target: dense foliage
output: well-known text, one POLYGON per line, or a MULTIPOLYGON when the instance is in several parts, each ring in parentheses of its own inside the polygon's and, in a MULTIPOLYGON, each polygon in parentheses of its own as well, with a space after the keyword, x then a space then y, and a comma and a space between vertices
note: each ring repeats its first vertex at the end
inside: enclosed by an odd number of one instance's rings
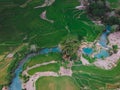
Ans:
POLYGON ((67 38, 62 41, 61 40, 60 46, 61 44, 62 53, 63 55, 67 55, 67 56, 69 60, 74 59, 76 59, 76 55, 78 47, 80 42, 77 36, 73 35, 68 35, 67 38))

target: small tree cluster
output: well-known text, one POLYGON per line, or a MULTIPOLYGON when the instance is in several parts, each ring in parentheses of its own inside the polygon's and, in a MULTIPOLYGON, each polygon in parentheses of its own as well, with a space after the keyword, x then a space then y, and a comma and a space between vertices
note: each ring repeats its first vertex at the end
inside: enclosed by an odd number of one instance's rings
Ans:
POLYGON ((113 17, 105 18, 104 17, 104 22, 110 25, 119 25, 120 23, 120 19, 118 17, 112 16, 113 17))
POLYGON ((66 56, 66 60, 68 57, 69 61, 71 59, 75 59, 76 57, 77 50, 79 45, 79 40, 77 36, 75 35, 68 35, 66 39, 65 37, 64 41, 63 39, 60 44, 61 46, 63 56, 66 56))
POLYGON ((87 9, 88 14, 94 16, 94 18, 97 17, 98 18, 102 18, 105 14, 105 13, 108 9, 106 5, 106 4, 105 0, 91 0, 89 1, 90 3, 87 9))

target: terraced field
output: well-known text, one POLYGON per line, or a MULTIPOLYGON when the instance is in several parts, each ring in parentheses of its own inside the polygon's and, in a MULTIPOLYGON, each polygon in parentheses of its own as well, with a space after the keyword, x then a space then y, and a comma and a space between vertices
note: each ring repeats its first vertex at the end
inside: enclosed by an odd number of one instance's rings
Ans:
MULTIPOLYGON (((73 9, 80 3, 76 0, 61 0, 57 0, 53 5, 48 7, 35 9, 34 7, 41 5, 45 1, 41 0, 37 0, 31 1, 24 0, 20 1, 14 0, 0 0, 0 17, 3 17, 1 18, 0 19, 0 54, 2 62, 5 63, 7 62, 4 58, 10 53, 24 43, 28 43, 28 47, 33 44, 34 44, 39 48, 56 46, 63 38, 65 38, 68 33, 68 32, 65 27, 68 26, 70 30, 70 33, 77 35, 79 35, 79 37, 88 37, 87 39, 90 41, 94 40, 97 36, 95 33, 99 33, 102 31, 102 27, 97 26, 90 21, 86 15, 84 11, 81 11, 83 12, 73 9), (43 20, 40 18, 40 14, 45 10, 47 10, 47 17, 50 19, 55 21, 53 24, 43 20), (21 5, 25 4, 26 3, 28 4, 24 7, 21 7, 21 5), (80 16, 78 19, 76 18, 79 16, 80 16)), ((1 78, 7 78, 7 74, 3 75, 2 74, 1 78)), ((2 67, 0 69, 4 71, 2 67)), ((9 68, 6 68, 6 72, 8 69, 9 68)), ((29 51, 29 48, 26 50, 29 51)), ((6 79, 2 80, 5 81, 6 81, 6 79)), ((12 61, 8 62, 9 63, 12 61)))
MULTIPOLYGON (((50 90, 62 90, 63 88, 67 88, 64 90, 68 90, 68 89, 72 90, 76 90, 78 89, 76 88, 80 88, 80 90, 86 89, 91 90, 114 90, 116 88, 120 88, 120 62, 119 62, 117 67, 116 67, 111 70, 105 70, 98 68, 94 66, 85 66, 80 64, 76 64, 76 62, 72 67, 72 69, 73 73, 71 78, 72 82, 75 86, 72 88, 71 89, 66 86, 66 84, 62 85, 61 86, 61 82, 66 82, 66 83, 70 82, 71 84, 71 81, 65 81, 63 80, 67 80, 68 77, 60 76, 62 77, 42 77, 37 80, 36 84, 36 88, 37 90, 41 89, 50 90), (46 86, 46 87, 44 86, 45 84, 46 86), (76 65, 78 66, 73 66, 76 65), (45 82, 47 83, 42 83, 45 82), (60 87, 62 88, 57 88, 60 87), (52 87, 51 85, 52 83, 52 87), (75 87, 76 89, 74 89, 75 87)), ((60 59, 59 54, 49 54, 46 56, 42 55, 36 56, 28 62, 26 66, 30 66, 31 65, 33 66, 39 63, 42 63, 47 62, 46 60, 48 57, 48 62, 57 59, 58 63, 60 59)), ((44 72, 51 71, 58 72, 59 70, 58 66, 55 65, 57 64, 51 65, 53 64, 47 64, 49 65, 45 65, 35 68, 34 68, 28 71, 28 74, 31 75, 32 75, 38 72, 44 72)))
POLYGON ((119 72, 120 68, 120 61, 118 65, 118 66, 114 68, 111 70, 106 70, 100 69, 94 66, 76 66, 72 67, 73 72, 74 70, 73 77, 75 78, 76 82, 78 82, 81 88, 81 89, 88 88, 91 90, 99 90, 97 89, 101 90, 99 89, 106 90, 114 90, 116 88, 120 88, 120 82, 119 84, 120 80, 120 70, 119 72))
MULTIPOLYGON (((86 41, 91 42, 98 38, 101 34, 103 31, 104 26, 99 26, 93 23, 90 19, 85 11, 76 9, 74 8, 80 4, 81 3, 77 1, 79 0, 57 0, 50 6, 45 7, 41 8, 35 8, 35 7, 43 4, 45 0, 0 0, 0 18, 0 32, 0 72, 4 72, 0 75, 0 89, 2 85, 6 85, 10 84, 11 78, 15 69, 22 58, 29 52, 31 52, 30 50, 31 45, 35 45, 37 50, 48 47, 53 47, 58 45, 62 39, 67 38, 65 37, 69 34, 78 36, 80 40, 84 38, 86 41), (49 19, 54 21, 54 23, 51 23, 42 19, 40 16, 42 12, 43 12, 46 11, 46 17, 49 19), (14 54, 11 58, 5 58, 9 55, 14 54)), ((82 66, 80 63, 80 66, 74 66, 73 64, 72 70, 73 72, 72 77, 43 77, 38 79, 36 83, 36 86, 37 90, 77 90, 81 89, 82 90, 86 89, 91 90, 110 90, 108 89, 114 90, 114 88, 119 87, 120 89, 120 64, 119 62, 118 66, 113 69, 108 71, 97 68, 94 66, 82 66)), ((61 62, 62 60, 62 55, 58 53, 49 53, 51 54, 43 55, 39 55, 31 58, 24 66, 24 71, 27 67, 31 67, 37 64, 42 64, 40 63, 48 62, 53 60, 57 62, 57 63, 34 68, 28 71, 28 72, 31 76, 37 72, 50 71, 58 72, 63 62, 61 62)), ((120 8, 119 4, 119 0, 107 0, 111 3, 111 7, 119 9, 120 8)))

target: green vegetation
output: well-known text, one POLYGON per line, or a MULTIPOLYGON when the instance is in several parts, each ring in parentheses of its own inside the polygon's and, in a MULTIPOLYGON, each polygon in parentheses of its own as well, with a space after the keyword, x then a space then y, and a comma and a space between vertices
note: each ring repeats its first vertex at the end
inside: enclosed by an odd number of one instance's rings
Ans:
POLYGON ((60 71, 59 70, 60 65, 57 63, 53 64, 50 64, 42 66, 35 68, 32 69, 28 71, 28 74, 32 75, 38 72, 51 71, 56 72, 60 71))
POLYGON ((29 79, 30 77, 25 75, 24 76, 20 76, 22 79, 25 84, 29 79))
POLYGON ((27 54, 28 52, 27 48, 29 47, 22 45, 24 46, 21 46, 17 48, 13 51, 13 53, 18 52, 14 55, 14 59, 13 57, 9 58, 2 58, 4 59, 0 61, 0 66, 1 64, 0 68, 0 72, 3 72, 0 74, 0 78, 3 78, 1 79, 0 80, 0 85, 8 85, 9 84, 11 80, 14 75, 13 73, 21 59, 25 56, 26 52, 27 54))
POLYGON ((120 4, 119 0, 108 0, 110 3, 111 7, 115 9, 119 9, 120 7, 119 2, 120 4))
POLYGON ((54 61, 52 60, 57 61, 61 61, 62 60, 61 55, 60 53, 50 53, 46 55, 38 55, 31 58, 30 57, 30 61, 29 59, 27 63, 25 63, 24 68, 25 69, 28 67, 35 66, 33 65, 40 64, 45 62, 54 61))
POLYGON ((79 88, 75 82, 74 79, 73 79, 69 77, 41 77, 43 78, 39 78, 36 83, 36 90, 79 90, 79 88))
POLYGON ((67 60, 75 59, 78 57, 76 56, 77 50, 79 46, 80 42, 77 36, 70 35, 69 34, 65 40, 61 41, 60 46, 60 47, 62 50, 62 52, 64 59, 69 59, 67 60))
MULTIPOLYGON (((40 18, 40 15, 42 11, 49 8, 50 7, 38 9, 34 9, 34 7, 43 3, 43 0, 35 0, 28 3, 26 7, 23 8, 19 6, 23 4, 28 0, 17 1, 19 0, 0 0, 0 17, 3 17, 1 18, 0 19, 0 62, 0 72, 5 72, 0 75, 1 80, 0 78, 0 85, 7 84, 9 83, 9 79, 7 79, 10 75, 13 70, 14 72, 14 68, 12 71, 11 69, 7 70, 9 66, 12 67, 13 67, 14 64, 10 64, 14 62, 17 66, 18 65, 18 61, 22 59, 18 57, 19 60, 13 60, 15 59, 9 60, 4 60, 4 57, 9 53, 10 53, 18 47, 23 43, 35 44, 36 45, 40 48, 44 47, 48 47, 55 46, 59 43, 62 38, 67 35, 67 32, 64 27, 60 28, 56 28, 55 25, 45 21, 40 18), (23 39, 27 36, 26 40, 23 39)), ((75 1, 72 2, 74 3, 68 4, 70 8, 72 8, 78 4, 77 0, 75 1)), ((62 2, 64 3, 58 3, 62 1, 58 0, 55 6, 61 5, 66 6, 67 1, 65 4, 63 0, 62 2)), ((58 19, 57 23, 61 22, 58 19)), ((56 18, 60 18, 59 15, 55 15, 59 17, 56 18)), ((48 10, 52 10, 52 8, 48 10)), ((60 11, 60 10, 58 12, 62 13, 60 11)), ((55 12, 54 12, 55 14, 57 13, 55 12)), ((23 52, 19 53, 22 54, 22 53, 23 52)))
POLYGON ((83 57, 91 63, 93 63, 96 59, 91 57, 87 55, 82 55, 83 57))
POLYGON ((2 90, 2 86, 0 86, 0 90, 2 90))
POLYGON ((106 0, 98 0, 100 1, 97 0, 93 1, 95 0, 91 1, 90 0, 90 5, 88 6, 87 11, 90 15, 92 15, 93 18, 101 18, 105 15, 106 11, 108 11, 108 7, 106 5, 106 0), (93 16, 94 16, 95 17, 93 17, 93 16))
MULTIPOLYGON (((105 24, 110 25, 119 25, 120 23, 120 19, 116 12, 114 12, 119 10, 115 9, 112 9, 110 6, 109 2, 106 1, 108 0, 92 0, 94 1, 89 1, 90 4, 89 4, 87 8, 87 12, 90 17, 95 20, 99 20, 105 24)), ((116 2, 114 3, 118 2, 119 4, 118 0, 113 1, 111 0, 111 3, 116 2)))
POLYGON ((118 46, 116 45, 114 45, 112 46, 114 53, 117 53, 118 49, 118 46))
MULTIPOLYGON (((27 0, 0 0, 0 18, 0 31, 0 72, 2 72, 0 75, 0 86, 2 85, 6 85, 10 83, 11 79, 14 75, 13 73, 15 69, 20 61, 29 51, 30 44, 31 45, 36 45, 39 49, 47 47, 51 47, 56 46, 61 42, 62 39, 67 40, 66 38, 68 34, 75 36, 75 39, 77 36, 77 42, 81 40, 81 39, 92 42, 93 41, 100 35, 103 30, 103 26, 99 26, 94 24, 90 19, 87 14, 86 11, 80 11, 75 9, 75 6, 79 5, 79 4, 78 0, 56 0, 54 4, 51 6, 43 8, 36 9, 33 7, 40 5, 45 1, 41 0, 33 0, 28 3, 24 8, 20 6, 25 4, 27 0), (40 14, 47 9, 47 18, 55 21, 53 22, 55 23, 50 23, 40 18, 40 14), (14 53, 14 57, 6 59, 5 57, 10 53, 14 53), (21 45, 27 43, 28 45, 24 47, 21 47, 21 45)), ((73 77, 80 85, 81 89, 82 88, 86 85, 88 86, 93 90, 100 87, 105 87, 106 83, 114 83, 119 81, 119 67, 114 68, 112 71, 107 71, 99 69, 93 66, 75 66, 72 68, 74 72, 73 77), (83 73, 79 73, 78 71, 83 71, 83 73), (91 74, 96 74, 92 76, 91 74), (89 81, 89 86, 88 84, 88 79, 89 81), (95 87, 93 89, 93 86, 97 86, 95 87), (94 81, 93 79, 89 78, 94 78, 94 81)), ((49 77, 51 78, 40 78, 37 82, 36 86, 38 90, 41 88, 44 90, 51 90, 55 89, 60 90, 79 90, 75 83, 73 79, 70 79, 66 77, 55 78, 49 77), (53 82, 52 84, 50 83, 53 82)), ((47 55, 39 55, 32 58, 24 65, 24 69, 25 69, 34 65, 53 60, 58 61, 58 62, 62 60, 61 56, 62 55, 57 53, 55 54, 51 53, 47 55)), ((32 69, 28 73, 32 75, 36 72, 41 71, 53 71, 57 72, 59 69, 59 63, 55 64, 51 64, 32 69)), ((104 10, 105 6, 104 3, 99 2, 99 4, 94 4, 92 9, 92 15, 99 17, 100 17, 108 10, 104 10), (100 10, 98 8, 99 6, 100 10)), ((120 0, 108 0, 112 3, 112 8, 116 8, 120 6, 118 2, 120 0)), ((70 49, 67 50, 67 53, 70 53, 70 56, 73 49, 73 48, 76 50, 78 42, 77 44, 76 42, 75 48, 72 46, 72 49, 71 46, 73 44, 74 40, 73 41, 73 42, 68 43, 70 46, 70 49)), ((114 22, 114 24, 118 23, 116 18, 112 18, 112 17, 108 19, 108 22, 114 22)), ((75 52, 72 52, 73 58, 75 52)), ((28 77, 23 77, 27 79, 28 81, 28 77)), ((80 63, 82 62, 78 62, 76 63, 80 63)), ((74 39, 72 36, 71 38, 74 39)), ((67 46, 63 47, 66 48, 67 46)))
POLYGON ((91 89, 89 90, 94 90, 102 88, 106 90, 106 89, 108 90, 108 89, 112 89, 116 88, 120 86, 119 81, 120 83, 120 62, 119 62, 117 67, 116 67, 111 70, 105 70, 98 68, 94 66, 73 66, 72 69, 74 73, 73 74, 73 78, 75 78, 75 79, 81 87, 81 89, 82 89, 87 86, 87 88, 91 89), (107 86, 110 85, 115 87, 110 88, 107 86))
POLYGON ((109 18, 104 20, 105 22, 106 23, 110 25, 117 25, 118 24, 119 26, 120 22, 120 18, 118 18, 114 16, 110 17, 109 18))

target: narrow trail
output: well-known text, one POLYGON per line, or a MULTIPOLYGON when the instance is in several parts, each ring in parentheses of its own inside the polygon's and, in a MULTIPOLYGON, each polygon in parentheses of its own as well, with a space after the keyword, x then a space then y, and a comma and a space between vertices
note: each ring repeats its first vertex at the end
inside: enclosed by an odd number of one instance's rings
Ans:
POLYGON ((35 8, 42 8, 47 6, 51 6, 55 1, 56 0, 45 0, 45 1, 42 5, 34 7, 35 8))
POLYGON ((20 5, 20 7, 24 8, 33 0, 27 0, 24 4, 20 5))
POLYGON ((57 63, 57 61, 49 61, 51 62, 46 62, 41 64, 37 64, 31 67, 27 67, 27 69, 23 71, 23 73, 21 74, 25 75, 30 76, 28 73, 29 70, 42 66, 50 64, 57 63))
POLYGON ((81 5, 74 7, 79 10, 83 10, 87 7, 84 5, 84 0, 79 0, 80 4, 81 5))
POLYGON ((46 16, 47 11, 46 10, 44 11, 40 14, 40 18, 47 21, 51 23, 55 23, 54 22, 53 20, 49 20, 46 16))
MULTIPOLYGON (((49 76, 59 77, 60 76, 67 76, 71 77, 72 75, 72 70, 70 69, 65 69, 64 67, 60 67, 60 69, 58 73, 50 71, 40 72, 35 73, 34 75, 30 76, 30 78, 28 82, 22 84, 22 88, 26 90, 36 90, 36 86, 35 85, 37 80, 41 77, 46 76, 46 77, 49 76)), ((45 63, 44 62, 44 64, 45 64, 45 63)))
POLYGON ((35 83, 40 77, 47 76, 51 76, 58 77, 59 75, 57 73, 48 71, 49 72, 38 72, 34 74, 34 75, 30 77, 29 81, 25 84, 23 84, 23 88, 26 90, 36 90, 36 85, 35 84, 37 83, 35 83))
POLYGON ((87 60, 84 58, 82 57, 84 56, 81 56, 80 59, 81 60, 83 65, 89 65, 91 64, 87 61, 89 60, 87 60))

